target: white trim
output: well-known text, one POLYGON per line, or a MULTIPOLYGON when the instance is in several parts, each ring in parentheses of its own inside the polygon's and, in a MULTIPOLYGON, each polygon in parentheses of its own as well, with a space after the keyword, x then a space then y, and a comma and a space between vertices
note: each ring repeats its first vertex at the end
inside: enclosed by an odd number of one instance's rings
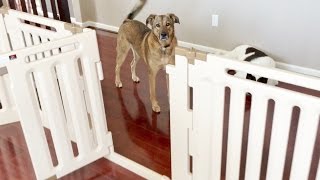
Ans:
POLYGON ((108 30, 106 31, 118 32, 119 28, 119 27, 108 25, 101 23, 91 21, 87 21, 83 23, 82 22, 82 27, 93 27, 101 29, 108 30))
MULTIPOLYGON (((281 62, 277 62, 277 67, 281 69, 289 71, 298 73, 312 76, 316 77, 320 77, 320 70, 304 67, 299 66, 281 62)), ((201 45, 191 43, 182 41, 178 41, 179 46, 190 48, 192 48, 192 47, 198 50, 213 53, 222 52, 226 52, 225 50, 219 49, 201 45)), ((88 26, 95 27, 101 29, 107 30, 109 31, 118 32, 119 28, 119 27, 108 25, 91 21, 87 21, 87 22, 82 23, 82 27, 90 27, 88 26)))
POLYGON ((142 177, 147 179, 158 180, 169 180, 171 179, 154 171, 146 167, 141 165, 136 162, 129 159, 117 153, 115 153, 112 149, 112 153, 106 156, 105 158, 111 161, 116 164, 121 166, 126 169, 142 177))
POLYGON ((320 79, 320 70, 309 68, 304 67, 291 64, 289 64, 281 62, 277 62, 277 67, 281 69, 298 73, 312 76, 317 77, 319 77, 320 79))
POLYGON ((178 45, 184 47, 189 48, 193 48, 201 51, 208 52, 213 54, 222 53, 220 52, 224 53, 228 51, 220 49, 219 49, 211 47, 195 44, 187 42, 182 41, 178 41, 178 45))
POLYGON ((76 21, 78 22, 82 22, 83 21, 82 18, 81 10, 80 1, 78 0, 72 0, 73 13, 76 21))

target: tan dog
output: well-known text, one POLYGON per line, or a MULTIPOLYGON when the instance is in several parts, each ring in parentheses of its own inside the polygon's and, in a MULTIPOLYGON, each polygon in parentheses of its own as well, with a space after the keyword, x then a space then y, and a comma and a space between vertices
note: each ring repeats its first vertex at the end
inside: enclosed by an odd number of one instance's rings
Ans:
POLYGON ((144 60, 148 67, 150 97, 153 111, 160 112, 160 108, 156 96, 156 88, 155 83, 157 72, 170 62, 174 61, 174 51, 177 44, 177 40, 175 36, 174 23, 179 23, 178 17, 173 14, 161 15, 150 15, 146 21, 146 25, 140 22, 133 19, 142 8, 146 2, 146 0, 140 0, 139 2, 127 17, 127 18, 120 27, 117 40, 117 55, 115 73, 115 83, 117 87, 123 87, 120 78, 120 69, 125 59, 130 48, 132 49, 134 57, 131 63, 132 80, 135 82, 140 82, 135 70, 137 63, 140 57, 144 60), (147 25, 151 25, 151 30, 147 25))

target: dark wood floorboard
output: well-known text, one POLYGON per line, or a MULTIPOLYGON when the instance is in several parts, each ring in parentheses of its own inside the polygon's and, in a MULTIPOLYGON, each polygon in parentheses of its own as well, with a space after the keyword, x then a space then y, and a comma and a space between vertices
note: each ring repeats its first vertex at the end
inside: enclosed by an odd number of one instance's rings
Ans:
MULTIPOLYGON (((130 52, 122 68, 121 76, 123 84, 123 89, 116 88, 114 82, 114 72, 116 53, 115 54, 116 42, 116 35, 105 31, 97 30, 99 47, 105 78, 102 82, 102 88, 108 126, 112 132, 114 141, 115 151, 162 174, 169 176, 171 175, 170 164, 170 139, 169 108, 165 78, 165 72, 161 71, 157 77, 157 96, 162 110, 160 114, 153 113, 150 105, 146 66, 142 61, 138 63, 137 69, 137 73, 140 78, 141 82, 137 83, 131 82, 130 63, 132 56, 130 52)), ((23 179, 28 180, 36 179, 35 177, 26 145, 21 128, 20 123, 18 123, 0 126, 0 179, 13 180, 23 179)), ((105 159, 101 159, 62 178, 64 180, 96 179, 129 180, 138 180, 142 178, 127 170, 105 159)), ((243 136, 244 137, 241 162, 241 180, 244 176, 247 139, 246 139, 248 132, 250 112, 251 97, 249 95, 246 100, 246 110, 244 118, 245 120, 243 136)), ((268 117, 265 139, 264 153, 268 155, 268 146, 272 123, 272 109, 275 104, 271 104, 268 117)), ((320 98, 320 92, 281 83, 281 87, 297 91, 301 91, 320 98)), ((318 162, 319 156, 320 146, 317 144, 314 155, 313 167, 310 174, 310 179, 314 179, 314 176, 318 162)), ((265 179, 265 175, 267 160, 267 156, 263 156, 263 165, 261 172, 261 179, 265 179)), ((287 157, 284 179, 289 179, 290 161, 290 157, 287 157)), ((227 138, 228 111, 225 112, 224 139, 225 143, 227 138)), ((298 121, 293 119, 291 127, 290 137, 294 137, 298 121)), ((288 147, 288 154, 293 151, 294 138, 291 138, 288 147)), ((52 151, 52 142, 49 131, 45 130, 52 151)), ((225 171, 225 153, 224 153, 222 174, 224 177, 225 171)), ((230 98, 226 94, 226 108, 228 109, 230 98)), ((51 151, 55 164, 56 162, 55 153, 51 151)), ((223 153, 227 151, 227 147, 225 144, 223 153)), ((320 132, 319 130, 317 142, 319 142, 320 132)), ((299 116, 296 112, 293 116, 299 116)))
POLYGON ((151 104, 149 99, 148 82, 146 66, 142 61, 137 64, 137 74, 140 78, 140 83, 134 83, 131 79, 130 63, 133 57, 130 51, 121 70, 121 79, 124 87, 120 89, 115 87, 114 80, 114 72, 116 55, 115 50, 116 44, 116 40, 112 34, 102 31, 97 31, 100 48, 100 54, 103 64, 105 79, 102 84, 107 120, 109 128, 112 131, 115 144, 115 151, 135 161, 145 165, 158 172, 165 175, 170 176, 170 154, 169 125, 169 109, 165 78, 165 72, 161 70, 158 75, 157 80, 158 87, 157 92, 159 103, 162 109, 160 114, 152 113, 151 104))

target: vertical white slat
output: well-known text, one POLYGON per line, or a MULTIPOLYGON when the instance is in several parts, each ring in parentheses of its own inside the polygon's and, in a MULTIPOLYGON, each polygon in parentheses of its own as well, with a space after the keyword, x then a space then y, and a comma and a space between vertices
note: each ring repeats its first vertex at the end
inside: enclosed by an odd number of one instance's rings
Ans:
POLYGON ((266 180, 280 180, 282 179, 285 162, 286 153, 287 147, 290 128, 292 114, 292 110, 293 106, 290 104, 284 99, 275 99, 275 108, 274 112, 272 130, 270 144, 269 155, 268 159, 267 176, 266 180))
POLYGON ((204 179, 217 180, 221 180, 221 164, 223 127, 224 103, 224 86, 215 86, 210 82, 202 82, 196 83, 194 87, 193 106, 193 128, 196 134, 196 152, 193 158, 193 178, 199 180, 204 179))
MULTIPOLYGON (((39 38, 40 38, 38 35, 34 34, 32 34, 32 38, 34 46, 35 45, 39 45, 41 43, 39 38)), ((43 59, 43 55, 41 51, 40 53, 37 53, 36 56, 35 56, 37 60, 42 59, 43 59)))
POLYGON ((268 104, 268 100, 258 89, 256 92, 252 92, 252 97, 250 117, 249 133, 248 140, 247 156, 246 165, 245 179, 251 180, 252 179, 259 179, 260 177, 260 172, 262 156, 265 130, 267 112, 268 104))
MULTIPOLYGON (((41 38, 42 43, 47 43, 48 42, 48 38, 47 38, 43 36, 39 37, 41 38)), ((49 51, 45 51, 44 54, 45 59, 46 57, 50 57, 51 56, 51 52, 49 51)))
POLYGON ((8 74, 1 75, 0 73, 0 100, 2 107, 2 109, 0 109, 0 125, 3 125, 19 121, 19 117, 14 105, 12 101, 10 86, 12 84, 8 83, 8 74))
POLYGON ((297 180, 308 179, 309 172, 312 159, 313 151, 317 133, 319 120, 319 115, 320 111, 318 107, 317 107, 310 101, 309 104, 301 107, 300 116, 298 126, 294 151, 291 170, 290 179, 297 180))
POLYGON ((242 142, 243 125, 244 121, 245 101, 245 96, 246 92, 236 86, 231 86, 230 105, 229 118, 228 139, 227 162, 226 175, 226 179, 228 180, 239 179, 240 171, 241 150, 242 142))
POLYGON ((70 107, 71 117, 75 133, 77 145, 79 151, 79 155, 86 154, 90 152, 92 148, 91 145, 92 145, 90 137, 92 137, 90 133, 89 121, 86 110, 82 91, 80 90, 80 86, 76 70, 77 65, 76 60, 67 62, 66 64, 59 64, 56 68, 59 82, 65 89, 66 94, 67 98, 67 103, 63 104, 70 107))
POLYGON ((62 166, 66 164, 74 157, 71 145, 71 141, 68 137, 67 132, 67 127, 63 108, 60 95, 59 90, 57 83, 57 79, 52 69, 46 69, 46 71, 39 72, 35 72, 34 74, 36 82, 35 82, 38 89, 39 96, 43 112, 45 113, 48 120, 51 133, 59 164, 58 166, 62 166))
POLYGON ((29 152, 35 172, 37 179, 46 179, 54 174, 53 169, 53 165, 47 143, 45 134, 42 125, 39 113, 37 102, 37 98, 32 91, 31 81, 28 75, 22 70, 17 66, 12 66, 7 68, 10 73, 10 77, 11 81, 13 87, 12 90, 15 100, 16 105, 19 113, 22 128, 28 147, 29 152))
POLYGON ((318 163, 317 173, 316 176, 316 180, 320 180, 320 163, 318 163))
POLYGON ((66 121, 68 129, 68 133, 69 137, 72 141, 76 142, 76 139, 74 133, 74 129, 72 121, 71 113, 68 100, 66 89, 68 85, 68 84, 63 83, 61 80, 63 75, 60 68, 56 68, 57 72, 57 78, 59 79, 59 83, 62 100, 62 102, 64 106, 64 110, 66 118, 66 121))
POLYGON ((9 80, 8 79, 8 74, 4 74, 6 75, 0 75, 0 101, 2 105, 2 109, 0 109, 0 125, 8 124, 11 123, 19 121, 19 117, 14 104, 13 101, 12 103, 13 99, 11 89, 11 84, 9 80))
POLYGON ((9 37, 11 44, 12 51, 13 50, 21 49, 25 47, 25 44, 23 34, 21 30, 19 28, 20 22, 21 24, 20 20, 15 17, 10 15, 6 15, 4 18, 4 21, 7 32, 9 35, 9 37))
MULTIPOLYGON (((63 102, 66 106, 64 107, 65 113, 67 120, 67 125, 69 133, 70 138, 75 142, 77 142, 77 138, 76 140, 74 125, 72 121, 71 111, 69 106, 67 104, 69 103, 68 100, 66 89, 68 85, 64 83, 60 83, 61 90, 61 94, 63 101, 63 102)), ((61 53, 64 53, 74 49, 74 45, 71 45, 67 46, 61 47, 61 53)), ((79 87, 78 89, 82 92, 83 92, 83 79, 79 79, 78 77, 79 87)), ((57 68, 57 75, 61 77, 59 78, 62 78, 63 74, 59 68, 57 68)), ((53 50, 53 54, 57 54, 58 52, 57 48, 56 50, 53 50)), ((90 134, 91 135, 90 138, 92 138, 93 134, 92 130, 90 134)), ((93 143, 91 143, 92 148, 93 147, 93 143)), ((89 116, 89 114, 86 115, 89 116)))
POLYGON ((6 93, 7 102, 9 107, 14 107, 15 105, 13 95, 11 89, 12 88, 11 81, 9 75, 10 74, 6 74, 2 76, 4 83, 4 89, 6 93))
POLYGON ((213 90, 212 94, 214 95, 213 104, 213 106, 214 112, 211 120, 213 121, 212 138, 213 144, 214 142, 214 147, 211 149, 213 158, 212 165, 212 175, 211 179, 214 180, 220 180, 221 178, 221 167, 222 157, 223 137, 223 132, 224 112, 224 106, 222 106, 226 103, 224 102, 225 98, 225 88, 220 86, 216 86, 213 90))
POLYGON ((10 42, 9 41, 9 36, 8 38, 6 27, 4 21, 3 16, 4 15, 0 14, 0 53, 3 52, 7 52, 11 50, 10 42))
POLYGON ((15 104, 11 88, 12 88, 11 82, 10 79, 9 74, 3 74, 5 75, 1 76, 3 85, 3 92, 1 93, 4 93, 6 101, 5 99, 5 102, 6 106, 12 108, 10 109, 15 110, 15 104))
POLYGON ((166 70, 169 75, 170 110, 170 123, 171 151, 171 159, 172 175, 172 179, 178 179, 191 180, 192 176, 190 173, 189 151, 188 153, 189 146, 188 139, 188 131, 192 125, 192 111, 188 110, 189 106, 189 102, 188 79, 188 61, 186 57, 182 56, 176 55, 176 66, 167 65, 166 70))
POLYGON ((15 32, 10 32, 9 36, 11 44, 13 50, 21 49, 25 47, 25 45, 24 36, 22 31, 19 31, 15 32))
MULTIPOLYGON (((37 99, 38 104, 39 106, 39 110, 42 121, 42 125, 47 128, 49 128, 49 123, 47 118, 43 110, 41 110, 41 102, 40 104, 39 99, 37 99)), ((32 92, 35 96, 35 97, 39 98, 38 89, 36 87, 34 74, 32 72, 30 75, 31 81, 30 85, 32 86, 30 87, 34 87, 36 88, 32 88, 32 92)))
MULTIPOLYGON (((85 87, 84 89, 86 92, 90 100, 87 103, 86 101, 88 110, 89 112, 91 110, 91 118, 93 125, 98 145, 105 145, 110 143, 106 136, 107 130, 106 117, 105 117, 103 100, 101 88, 100 81, 98 78, 98 66, 101 66, 101 63, 96 63, 92 60, 87 58, 84 58, 82 62, 83 66, 83 77, 79 79, 85 87), (84 83, 82 82, 85 81, 84 83)), ((78 69, 78 61, 76 61, 76 65, 78 69)), ((82 94, 83 96, 84 98, 84 94, 82 94)))
MULTIPOLYGON (((32 36, 29 32, 23 31, 24 39, 27 47, 33 46, 33 41, 31 36, 32 36)), ((36 56, 33 54, 29 56, 29 60, 31 61, 35 61, 36 60, 36 56)))
POLYGON ((28 47, 33 45, 32 35, 28 32, 27 31, 23 31, 23 33, 25 41, 26 46, 28 47))
POLYGON ((4 80, 4 76, 1 76, 0 74, 0 101, 2 105, 2 108, 5 109, 9 107, 8 99, 6 91, 7 91, 6 89, 6 85, 4 80))
MULTIPOLYGON (((60 50, 58 49, 52 49, 52 55, 56 55, 60 53, 60 50)), ((51 41, 55 40, 53 38, 49 38, 50 42, 51 41)))

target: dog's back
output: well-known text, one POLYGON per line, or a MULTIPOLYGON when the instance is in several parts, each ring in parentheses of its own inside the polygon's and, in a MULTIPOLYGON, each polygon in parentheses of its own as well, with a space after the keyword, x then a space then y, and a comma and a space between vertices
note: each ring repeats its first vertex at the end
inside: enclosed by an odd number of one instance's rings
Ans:
POLYGON ((124 45, 118 41, 124 42, 128 42, 133 47, 137 47, 141 45, 139 43, 143 41, 143 37, 144 38, 146 33, 150 32, 150 29, 144 24, 139 21, 135 20, 133 20, 136 16, 139 13, 146 3, 146 0, 139 0, 138 2, 127 16, 120 27, 118 33, 118 38, 117 49, 122 48, 120 47, 124 45))
MULTIPOLYGON (((241 61, 245 61, 258 65, 272 68, 276 67, 276 64, 274 60, 269 56, 260 50, 254 47, 247 45, 240 45, 231 51, 225 54, 225 56, 230 58, 239 60, 241 61)), ((255 75, 248 74, 244 72, 236 72, 235 76, 240 77, 245 79, 249 79, 257 81, 259 81, 259 79, 264 79, 261 82, 267 83, 273 85, 275 85, 279 83, 277 81, 262 77, 255 75)))

